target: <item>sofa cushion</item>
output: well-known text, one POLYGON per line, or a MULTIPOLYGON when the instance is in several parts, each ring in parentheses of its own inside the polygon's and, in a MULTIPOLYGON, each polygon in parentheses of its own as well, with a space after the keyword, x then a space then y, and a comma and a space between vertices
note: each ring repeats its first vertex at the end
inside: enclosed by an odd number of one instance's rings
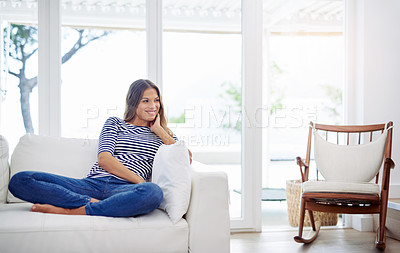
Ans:
POLYGON ((188 252, 188 223, 183 219, 174 225, 164 211, 158 209, 148 214, 134 218, 115 218, 96 216, 73 216, 28 212, 32 204, 24 203, 0 204, 0 252, 85 252, 90 249, 90 252, 161 252, 165 253, 172 252, 188 252))
POLYGON ((190 161, 188 151, 184 141, 181 140, 171 145, 166 145, 164 144, 160 146, 154 158, 152 176, 152 182, 160 186, 163 191, 164 199, 159 207, 167 212, 173 223, 175 223, 179 221, 187 211, 190 199, 191 188, 190 167, 190 161))
MULTIPOLYGON (((98 140, 67 138, 42 136, 31 134, 27 134, 21 137, 11 157, 10 166, 10 175, 12 176, 21 171, 42 171, 75 178, 82 178, 86 176, 90 169, 97 159, 98 140)), ((16 198, 10 193, 8 193, 7 202, 13 203, 22 201, 16 198)))
POLYGON ((4 203, 6 200, 8 186, 9 178, 9 165, 8 161, 9 155, 9 148, 8 144, 6 140, 3 136, 0 135, 0 203, 4 203))

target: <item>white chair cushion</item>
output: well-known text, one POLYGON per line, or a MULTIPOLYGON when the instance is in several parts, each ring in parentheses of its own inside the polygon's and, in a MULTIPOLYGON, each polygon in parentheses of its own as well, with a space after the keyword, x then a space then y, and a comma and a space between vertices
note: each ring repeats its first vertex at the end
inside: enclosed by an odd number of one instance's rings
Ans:
POLYGON ((324 181, 307 181, 302 184, 302 193, 313 192, 320 192, 343 193, 354 193, 371 194, 375 194, 380 195, 380 189, 379 185, 372 183, 352 183, 346 182, 324 181))
POLYGON ((326 181, 349 182, 369 182, 376 176, 383 162, 387 131, 386 130, 374 141, 365 144, 357 145, 339 145, 331 143, 325 140, 314 129, 314 147, 315 161, 318 169, 326 181))
POLYGON ((188 150, 183 140, 171 145, 161 145, 156 154, 154 159, 152 173, 152 182, 160 186, 163 191, 164 198, 159 208, 160 208, 166 211, 170 217, 173 223, 177 223, 187 211, 189 205, 191 189, 191 181, 190 172, 191 168, 188 150))
MULTIPOLYGON (((86 177, 90 169, 97 159, 98 140, 67 138, 42 136, 30 134, 27 134, 21 137, 11 157, 10 166, 10 176, 12 176, 18 172, 23 171, 38 171, 51 173, 76 178, 81 178, 86 177)), ((8 191, 7 201, 8 203, 23 202, 16 198, 8 191)))

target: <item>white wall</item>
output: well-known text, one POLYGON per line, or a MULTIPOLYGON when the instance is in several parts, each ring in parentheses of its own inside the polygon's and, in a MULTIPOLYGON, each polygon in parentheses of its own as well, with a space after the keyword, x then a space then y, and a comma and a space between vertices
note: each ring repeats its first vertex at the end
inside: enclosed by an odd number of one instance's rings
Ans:
POLYGON ((390 197, 400 198, 400 68, 400 30, 399 26, 400 22, 400 0, 357 0, 357 2, 350 4, 348 28, 348 85, 349 89, 348 98, 348 123, 377 123, 394 121, 393 144, 392 157, 398 167, 392 171, 391 180, 390 197))

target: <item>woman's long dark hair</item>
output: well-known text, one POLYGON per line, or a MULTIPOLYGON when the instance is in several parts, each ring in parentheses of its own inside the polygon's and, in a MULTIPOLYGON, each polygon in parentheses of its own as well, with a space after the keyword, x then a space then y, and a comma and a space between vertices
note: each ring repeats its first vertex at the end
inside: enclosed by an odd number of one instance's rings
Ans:
POLYGON ((160 125, 166 130, 168 134, 173 135, 171 130, 167 126, 167 122, 164 110, 161 94, 159 89, 154 83, 149 80, 144 79, 140 79, 135 81, 130 85, 126 98, 126 103, 124 115, 124 121, 127 122, 131 121, 135 116, 137 108, 142 98, 143 94, 146 89, 151 88, 155 89, 159 98, 160 104, 159 113, 160 121, 160 125))

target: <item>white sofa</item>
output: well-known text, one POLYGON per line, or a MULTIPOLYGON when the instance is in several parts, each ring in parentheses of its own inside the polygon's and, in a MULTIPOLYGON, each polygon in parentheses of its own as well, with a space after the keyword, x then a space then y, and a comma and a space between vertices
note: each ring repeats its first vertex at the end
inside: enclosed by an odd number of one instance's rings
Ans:
POLYGON ((0 253, 19 252, 113 252, 166 253, 171 252, 218 253, 229 252, 230 226, 228 206, 228 192, 227 177, 225 173, 212 171, 201 171, 206 166, 194 161, 192 165, 194 169, 191 173, 192 183, 191 199, 187 213, 178 223, 173 224, 165 212, 158 209, 149 214, 133 218, 115 218, 92 216, 75 216, 35 213, 29 211, 31 204, 27 203, 22 203, 8 192, 8 184, 10 177, 19 171, 26 170, 32 170, 49 172, 77 178, 85 177, 96 158, 97 148, 97 140, 48 137, 28 134, 21 138, 10 159, 7 141, 0 135, 0 253))

